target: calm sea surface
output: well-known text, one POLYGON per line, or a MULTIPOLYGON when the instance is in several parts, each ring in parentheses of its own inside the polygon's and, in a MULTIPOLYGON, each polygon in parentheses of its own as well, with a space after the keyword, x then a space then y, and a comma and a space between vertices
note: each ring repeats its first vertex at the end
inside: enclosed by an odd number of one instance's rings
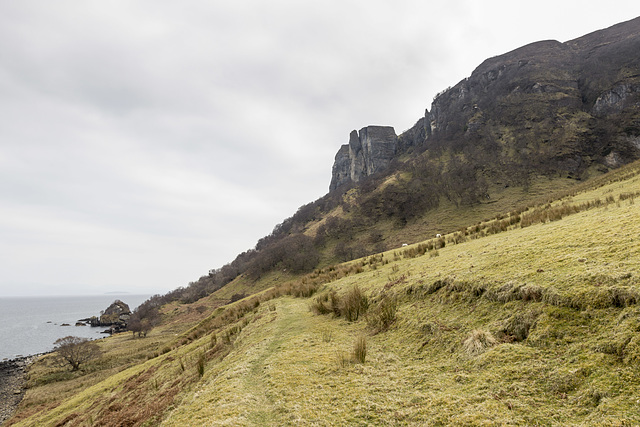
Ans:
POLYGON ((127 303, 132 310, 147 299, 151 295, 126 295, 106 295, 62 297, 0 297, 0 360, 50 351, 57 339, 70 335, 95 339, 104 337, 109 335, 99 333, 106 327, 74 326, 77 320, 98 315, 117 299, 127 303), (65 323, 72 326, 60 326, 65 323))

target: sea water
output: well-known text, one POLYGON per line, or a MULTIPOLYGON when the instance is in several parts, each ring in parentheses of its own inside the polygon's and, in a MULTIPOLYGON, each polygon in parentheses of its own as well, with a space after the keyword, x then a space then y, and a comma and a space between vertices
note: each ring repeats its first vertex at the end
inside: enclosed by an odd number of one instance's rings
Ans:
POLYGON ((75 326, 78 320, 100 315, 106 308, 117 299, 127 303, 132 311, 151 295, 110 295, 52 297, 0 297, 0 360, 8 359, 47 352, 52 350, 57 339, 67 336, 75 336, 92 339, 97 339, 109 336, 102 333, 107 327, 75 326))

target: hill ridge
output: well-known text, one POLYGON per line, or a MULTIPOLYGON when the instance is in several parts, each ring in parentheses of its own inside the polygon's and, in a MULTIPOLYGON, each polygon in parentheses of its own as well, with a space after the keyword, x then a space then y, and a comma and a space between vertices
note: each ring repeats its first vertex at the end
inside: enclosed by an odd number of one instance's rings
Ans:
MULTIPOLYGON (((640 63, 636 53, 640 48, 640 17, 566 42, 552 40, 537 41, 483 61, 469 76, 452 87, 436 95, 431 106, 413 127, 398 136, 397 157, 415 147, 427 150, 454 148, 460 150, 481 140, 491 140, 502 145, 498 157, 506 155, 505 150, 515 150, 538 156, 541 149, 550 150, 548 155, 541 156, 536 166, 516 156, 515 162, 531 171, 549 173, 543 169, 550 165, 554 173, 562 172, 577 176, 593 164, 615 167, 639 158, 640 142, 636 140, 640 134, 640 120, 637 113, 640 89, 640 63), (553 135, 553 122, 567 127, 575 126, 577 131, 568 132, 564 135, 553 135), (591 66, 595 56, 598 64, 606 64, 607 75, 591 66), (618 120, 617 129, 608 129, 604 120, 618 120), (504 114, 507 107, 511 110, 526 110, 525 114, 504 114), (517 123, 522 120, 532 122, 528 127, 521 127, 517 123), (502 138, 505 129, 510 129, 510 139, 502 138), (607 108, 601 108, 603 96, 607 98, 607 108), (618 75, 620 69, 632 70, 623 75, 618 75), (514 139, 524 140, 526 144, 515 144, 514 139), (619 86, 625 83, 622 97, 619 86), (561 151, 556 149, 556 145, 564 145, 561 151), (536 126, 536 122, 543 122, 543 126, 536 126), (493 107, 502 104, 503 108, 493 107)), ((346 174, 343 170, 345 151, 341 148, 336 157, 332 175, 331 192, 348 182, 358 182, 365 176, 357 171, 357 166, 353 165, 346 174)), ((485 143, 485 148, 492 149, 485 143)))

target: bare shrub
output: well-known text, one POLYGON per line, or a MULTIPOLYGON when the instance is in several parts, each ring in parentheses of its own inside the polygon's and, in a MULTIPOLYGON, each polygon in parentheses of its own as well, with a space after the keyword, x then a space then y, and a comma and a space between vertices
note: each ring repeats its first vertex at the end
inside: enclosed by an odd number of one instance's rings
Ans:
POLYGON ((497 344, 497 341, 493 335, 489 332, 478 329, 474 329, 463 343, 463 347, 466 353, 471 356, 475 356, 481 354, 491 347, 497 344))
POLYGON ((61 364, 71 366, 73 371, 77 371, 81 365, 97 357, 102 353, 98 345, 88 339, 74 336, 68 336, 57 340, 54 342, 54 351, 56 352, 61 364))
POLYGON ((160 316, 158 307, 146 304, 143 304, 135 309, 130 318, 127 326, 130 331, 132 331, 133 336, 138 335, 138 337, 146 337, 146 336, 160 320, 160 316))

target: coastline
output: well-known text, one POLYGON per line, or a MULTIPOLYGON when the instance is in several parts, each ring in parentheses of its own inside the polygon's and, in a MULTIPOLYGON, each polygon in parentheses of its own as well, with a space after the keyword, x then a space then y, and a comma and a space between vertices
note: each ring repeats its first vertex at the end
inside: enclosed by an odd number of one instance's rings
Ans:
MULTIPOLYGON (((99 339, 106 336, 102 332, 109 327, 73 326, 81 319, 97 316, 114 302, 114 296, 79 296, 57 297, 41 296, 19 297, 0 297, 0 360, 9 359, 51 351, 56 340, 70 335, 91 339, 99 339), (66 323, 70 326, 61 326, 66 323)), ((148 299, 149 295, 129 295, 119 298, 132 308, 136 307, 148 299)))
POLYGON ((26 388, 26 374, 29 367, 34 361, 46 353, 20 357, 3 361, 0 361, 0 425, 4 424, 14 413, 25 394, 26 388))

